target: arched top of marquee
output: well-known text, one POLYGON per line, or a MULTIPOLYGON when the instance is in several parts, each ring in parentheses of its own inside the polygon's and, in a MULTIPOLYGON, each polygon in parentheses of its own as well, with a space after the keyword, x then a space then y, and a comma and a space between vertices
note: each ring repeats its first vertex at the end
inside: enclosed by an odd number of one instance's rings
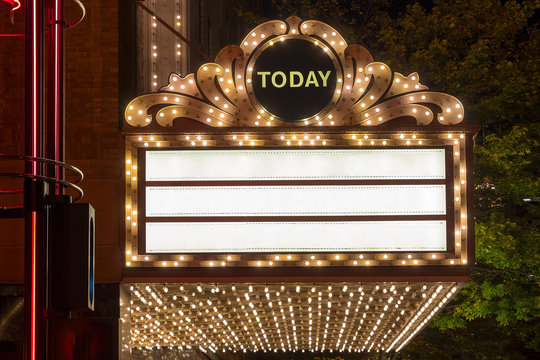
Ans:
POLYGON ((125 109, 124 120, 129 127, 146 127, 155 122, 159 127, 174 128, 176 122, 186 119, 194 120, 211 127, 265 127, 288 126, 295 127, 318 126, 358 126, 373 127, 395 119, 407 117, 416 119, 417 125, 429 125, 435 121, 443 125, 459 124, 464 119, 464 110, 460 101, 452 95, 431 91, 419 82, 419 77, 416 72, 406 76, 392 70, 383 62, 374 62, 370 53, 362 46, 355 44, 349 45, 337 31, 325 23, 314 20, 302 21, 299 17, 291 16, 285 22, 276 20, 266 22, 255 27, 243 40, 240 45, 228 45, 216 55, 215 62, 204 64, 194 73, 183 76, 171 72, 169 83, 157 92, 144 94, 133 99, 125 109), (283 121, 264 110, 254 96, 251 81, 252 64, 260 52, 279 41, 286 41, 292 38, 308 39, 331 55, 338 70, 336 89, 332 98, 325 110, 313 116, 293 123, 283 121))

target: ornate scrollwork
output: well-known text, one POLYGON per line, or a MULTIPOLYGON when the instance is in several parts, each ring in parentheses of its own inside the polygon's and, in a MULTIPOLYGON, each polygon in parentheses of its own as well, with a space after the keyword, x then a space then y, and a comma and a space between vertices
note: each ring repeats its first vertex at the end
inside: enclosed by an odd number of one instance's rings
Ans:
POLYGON ((328 25, 319 21, 310 20, 302 22, 298 17, 292 16, 285 21, 270 21, 257 26, 245 37, 240 45, 230 45, 222 49, 215 58, 215 62, 202 65, 196 73, 182 77, 178 74, 172 73, 169 78, 169 83, 158 92, 141 95, 131 101, 125 109, 125 121, 130 126, 143 127, 155 122, 163 127, 173 127, 175 119, 188 118, 213 127, 252 126, 344 126, 351 125, 374 126, 402 117, 413 117, 419 125, 429 125, 435 119, 444 126, 463 122, 464 110, 460 101, 451 95, 431 91, 424 85, 420 84, 418 73, 413 73, 406 77, 400 73, 394 72, 385 64, 373 61, 371 54, 363 47, 355 44, 349 45, 337 31, 328 25), (314 117, 299 123, 285 123, 262 110, 254 99, 250 86, 252 68, 248 65, 252 55, 277 41, 283 41, 285 37, 308 38, 332 51, 344 73, 338 77, 336 92, 337 99, 323 118, 314 117))

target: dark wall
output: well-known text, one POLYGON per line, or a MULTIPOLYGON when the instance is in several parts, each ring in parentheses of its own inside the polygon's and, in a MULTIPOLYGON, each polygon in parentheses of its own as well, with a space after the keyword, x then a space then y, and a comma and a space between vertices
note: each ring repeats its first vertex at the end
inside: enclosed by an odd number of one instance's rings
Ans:
MULTIPOLYGON (((190 40, 213 60, 219 51, 225 46, 232 44, 239 44, 250 28, 242 22, 235 12, 235 3, 239 0, 187 0, 188 8, 188 32, 190 40)), ((195 72, 199 66, 206 62, 200 55, 193 51, 190 51, 188 63, 188 68, 189 72, 195 72)), ((249 1, 244 1, 244 6, 255 10, 260 7, 261 0, 253 0, 249 1)))

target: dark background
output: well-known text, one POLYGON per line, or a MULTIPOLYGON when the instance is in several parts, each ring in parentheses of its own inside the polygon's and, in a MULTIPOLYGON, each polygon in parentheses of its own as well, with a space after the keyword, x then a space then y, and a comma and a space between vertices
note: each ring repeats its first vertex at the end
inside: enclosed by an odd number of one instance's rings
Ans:
MULTIPOLYGON (((253 68, 252 77, 254 94, 259 103, 270 113, 288 121, 298 121, 315 115, 325 108, 331 100, 337 85, 336 70, 329 56, 318 46, 309 41, 298 39, 290 39, 282 41, 276 38, 274 44, 263 51, 256 61, 253 68), (277 71, 282 71, 285 75, 286 85, 278 89, 272 85, 271 76, 277 71), (300 71, 303 76, 303 84, 299 87, 290 87, 289 71, 300 71), (309 71, 314 71, 319 87, 312 85, 305 87, 309 71), (328 70, 332 71, 327 79, 327 87, 322 87, 323 83, 317 71, 322 71, 325 75, 328 70), (256 75, 260 71, 267 71, 271 72, 266 77, 266 87, 262 88, 262 76, 256 75)), ((278 76, 275 81, 280 84, 283 76, 278 76)), ((297 76, 294 81, 299 81, 297 76)))

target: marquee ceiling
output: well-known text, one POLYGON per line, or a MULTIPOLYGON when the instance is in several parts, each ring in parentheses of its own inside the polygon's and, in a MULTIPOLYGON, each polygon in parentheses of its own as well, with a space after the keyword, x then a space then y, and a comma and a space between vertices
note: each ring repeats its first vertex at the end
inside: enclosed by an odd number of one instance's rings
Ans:
POLYGON ((438 282, 420 283, 389 282, 383 283, 281 283, 255 284, 244 283, 230 284, 165 284, 143 283, 129 285, 131 297, 128 311, 131 315, 131 348, 163 348, 198 349, 205 352, 217 352, 337 351, 345 352, 398 351, 410 341, 453 296, 462 285, 458 283, 438 282))

